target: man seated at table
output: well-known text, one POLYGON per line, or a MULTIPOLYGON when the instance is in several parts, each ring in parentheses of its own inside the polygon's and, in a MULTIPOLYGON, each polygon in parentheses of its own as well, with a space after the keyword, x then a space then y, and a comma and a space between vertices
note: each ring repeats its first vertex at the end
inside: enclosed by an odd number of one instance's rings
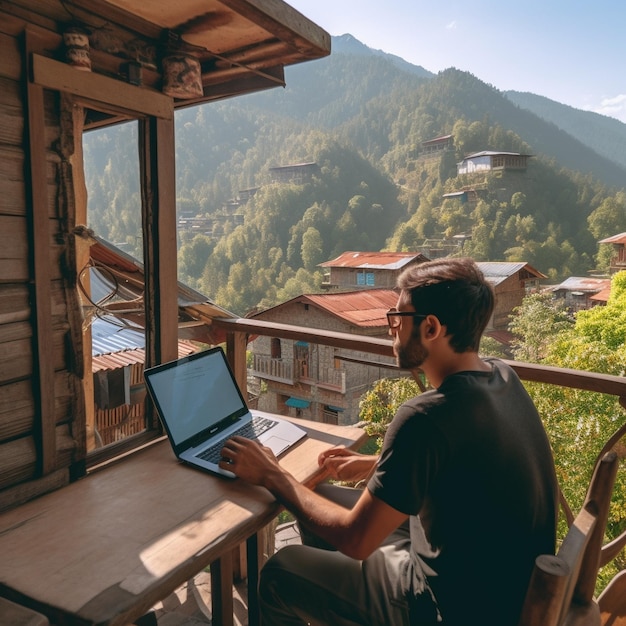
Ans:
POLYGON ((262 623, 266 626, 313 624, 341 625, 420 626, 442 623, 446 626, 516 626, 536 555, 554 552, 558 493, 551 450, 537 411, 514 371, 500 360, 478 357, 479 340, 493 312, 494 295, 483 275, 472 260, 447 258, 414 266, 400 274, 398 306, 387 314, 399 367, 424 374, 433 388, 402 405, 389 425, 379 457, 361 455, 338 447, 321 454, 319 461, 335 479, 357 480, 373 472, 363 491, 327 485, 315 492, 299 484, 264 448, 249 440, 234 437, 225 445, 223 465, 248 482, 264 486, 300 521, 306 545, 289 545, 272 556, 262 570, 259 589, 262 623))

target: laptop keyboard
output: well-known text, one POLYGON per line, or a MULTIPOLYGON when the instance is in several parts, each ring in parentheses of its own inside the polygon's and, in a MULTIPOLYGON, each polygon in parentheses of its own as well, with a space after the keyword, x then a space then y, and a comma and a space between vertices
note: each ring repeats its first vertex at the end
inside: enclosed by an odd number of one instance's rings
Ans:
MULTIPOLYGON (((228 438, 235 436, 240 436, 251 439, 256 439, 277 423, 273 420, 256 416, 253 416, 251 421, 236 431, 231 434, 228 438)), ((200 459, 217 464, 221 457, 221 451, 224 445, 224 439, 222 441, 196 455, 200 459)))

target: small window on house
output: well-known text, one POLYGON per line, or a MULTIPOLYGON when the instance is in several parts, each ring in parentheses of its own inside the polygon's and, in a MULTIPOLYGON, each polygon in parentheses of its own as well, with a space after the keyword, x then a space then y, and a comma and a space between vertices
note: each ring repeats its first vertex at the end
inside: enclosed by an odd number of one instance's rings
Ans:
POLYGON ((364 286, 374 286, 375 282, 374 273, 372 272, 357 272, 357 285, 364 286))
POLYGON ((278 359, 282 358, 281 353, 281 342, 279 338, 271 338, 271 358, 278 359))
POLYGON ((343 412, 343 408, 327 405, 323 406, 322 419, 323 423, 339 425, 339 414, 343 412))

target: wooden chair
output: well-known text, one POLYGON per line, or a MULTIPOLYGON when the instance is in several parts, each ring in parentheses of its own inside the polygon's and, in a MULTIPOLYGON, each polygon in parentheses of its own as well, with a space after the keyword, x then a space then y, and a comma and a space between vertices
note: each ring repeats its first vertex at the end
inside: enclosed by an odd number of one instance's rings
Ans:
POLYGON ((601 624, 604 626, 626 626, 626 570, 623 570, 614 577, 598 598, 598 603, 600 610, 601 624))
MULTIPOLYGON (((518 626, 625 626, 626 621, 603 621, 598 603, 593 597, 599 567, 610 560, 624 545, 624 534, 619 538, 621 546, 613 542, 605 547, 610 549, 603 556, 603 541, 619 459, 614 451, 606 452, 596 465, 583 507, 574 520, 556 555, 541 555, 537 557, 518 626)), ((604 601, 607 611, 624 609, 625 600, 608 589, 604 601)), ((624 592, 624 577, 616 576, 622 581, 616 584, 618 592, 624 592)))

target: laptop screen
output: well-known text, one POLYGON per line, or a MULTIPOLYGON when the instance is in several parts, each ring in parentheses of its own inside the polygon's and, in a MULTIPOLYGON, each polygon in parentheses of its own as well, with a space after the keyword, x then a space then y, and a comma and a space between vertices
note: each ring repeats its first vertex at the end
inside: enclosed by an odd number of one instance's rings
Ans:
POLYGON ((248 412, 248 410, 221 348, 215 348, 190 355, 181 359, 145 370, 145 378, 157 406, 157 409, 175 447, 179 447, 183 443, 195 445, 192 441, 196 437, 203 439, 214 430, 219 430, 223 421, 230 423, 248 412))

